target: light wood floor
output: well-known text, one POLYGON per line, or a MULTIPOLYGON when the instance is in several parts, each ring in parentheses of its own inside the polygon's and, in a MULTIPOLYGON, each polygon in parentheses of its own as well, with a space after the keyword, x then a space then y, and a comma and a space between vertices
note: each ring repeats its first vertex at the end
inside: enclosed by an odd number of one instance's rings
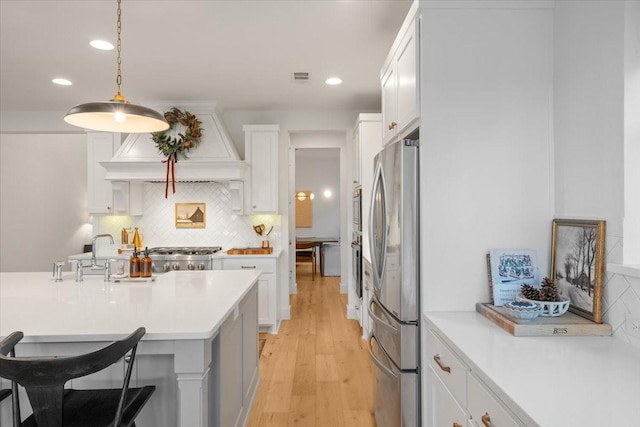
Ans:
POLYGON ((291 320, 282 322, 278 335, 260 334, 266 341, 260 360, 260 373, 261 381, 248 422, 249 427, 283 426, 348 427, 376 427, 373 415, 373 367, 367 348, 367 342, 361 339, 361 330, 357 321, 346 319, 347 296, 339 293, 340 277, 322 277, 316 274, 315 280, 311 282, 310 267, 301 265, 298 270, 298 294, 291 296, 291 320))

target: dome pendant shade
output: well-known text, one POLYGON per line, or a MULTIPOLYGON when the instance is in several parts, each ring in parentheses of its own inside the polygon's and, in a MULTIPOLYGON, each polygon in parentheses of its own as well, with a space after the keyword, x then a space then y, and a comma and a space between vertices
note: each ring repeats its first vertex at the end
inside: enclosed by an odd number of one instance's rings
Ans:
POLYGON ((139 105, 131 104, 125 101, 111 100, 112 101, 95 102, 80 104, 73 107, 68 111, 64 118, 65 122, 75 126, 93 130, 113 132, 130 133, 147 133, 163 131, 169 129, 169 125, 162 114, 152 109, 139 105))

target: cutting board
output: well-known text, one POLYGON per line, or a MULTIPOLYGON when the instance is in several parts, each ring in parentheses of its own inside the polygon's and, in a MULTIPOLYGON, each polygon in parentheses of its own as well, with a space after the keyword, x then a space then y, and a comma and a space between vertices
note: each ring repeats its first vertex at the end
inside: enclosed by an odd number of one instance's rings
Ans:
POLYGON ((244 255, 257 254, 255 255, 264 254, 270 254, 273 252, 273 248, 268 248, 257 247, 253 248, 232 248, 226 251, 228 255, 244 255))
POLYGON ((570 312, 557 317, 549 317, 539 316, 535 319, 528 321, 519 320, 507 315, 502 307, 497 307, 488 303, 476 303, 476 311, 481 314, 506 331, 515 336, 600 336, 611 335, 612 330, 610 325, 606 324, 598 324, 570 312))

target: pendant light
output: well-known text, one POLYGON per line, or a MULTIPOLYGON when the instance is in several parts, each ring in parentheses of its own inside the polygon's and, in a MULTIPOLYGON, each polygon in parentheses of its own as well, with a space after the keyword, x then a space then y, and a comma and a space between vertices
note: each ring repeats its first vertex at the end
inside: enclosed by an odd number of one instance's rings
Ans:
POLYGON ((71 125, 93 130, 128 133, 146 133, 162 131, 169 129, 169 125, 162 114, 152 109, 139 105, 129 103, 121 93, 120 89, 122 80, 121 73, 121 0, 117 0, 117 80, 117 93, 111 101, 92 102, 74 106, 65 115, 64 120, 71 125))

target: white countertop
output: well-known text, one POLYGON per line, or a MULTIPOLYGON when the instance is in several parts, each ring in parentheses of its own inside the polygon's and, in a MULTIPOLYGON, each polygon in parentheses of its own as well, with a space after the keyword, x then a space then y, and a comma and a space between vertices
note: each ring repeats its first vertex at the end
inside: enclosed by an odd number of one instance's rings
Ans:
POLYGON ((614 337, 514 337, 475 312, 431 312, 424 314, 428 324, 443 336, 446 342, 464 358, 464 362, 488 384, 500 389, 498 396, 506 403, 516 405, 522 410, 515 413, 528 425, 537 425, 545 427, 566 426, 594 427, 639 425, 640 415, 640 350, 614 337))
POLYGON ((119 339, 141 326, 146 328, 145 340, 177 340, 210 338, 216 334, 222 323, 256 282, 260 274, 258 270, 230 271, 174 271, 157 276, 154 282, 130 283, 105 283, 101 277, 85 277, 83 282, 76 283, 74 273, 63 274, 63 282, 54 283, 51 272, 19 273, 0 273, 0 336, 4 337, 13 331, 20 330, 26 335, 22 342, 50 342, 107 341, 119 339))

